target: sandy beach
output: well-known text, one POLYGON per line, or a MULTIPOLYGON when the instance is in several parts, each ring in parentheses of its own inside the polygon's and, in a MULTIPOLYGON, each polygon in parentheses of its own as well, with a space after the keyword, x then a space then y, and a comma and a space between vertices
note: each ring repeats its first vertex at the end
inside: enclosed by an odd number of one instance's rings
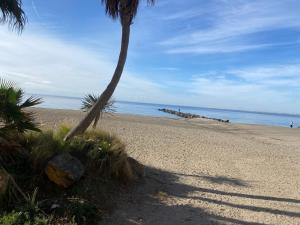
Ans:
MULTIPOLYGON (((300 129, 253 125, 229 124, 200 119, 187 120, 181 119, 159 118, 115 114, 111 116, 105 115, 98 127, 117 135, 126 143, 128 153, 146 166, 146 177, 141 183, 130 188, 119 196, 117 207, 113 214, 104 218, 100 224, 110 225, 174 225, 187 224, 191 225, 212 224, 300 224, 300 129)), ((59 126, 61 123, 76 124, 83 115, 80 111, 65 110, 34 109, 43 128, 59 126)))

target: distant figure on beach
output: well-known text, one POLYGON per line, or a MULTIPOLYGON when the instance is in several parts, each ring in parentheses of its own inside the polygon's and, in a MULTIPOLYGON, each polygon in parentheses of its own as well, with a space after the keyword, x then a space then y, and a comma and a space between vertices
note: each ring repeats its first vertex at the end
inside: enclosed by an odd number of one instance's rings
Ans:
POLYGON ((180 108, 178 110, 180 113, 180 108))
POLYGON ((290 126, 290 128, 293 128, 294 123, 292 122, 294 121, 291 121, 290 126))

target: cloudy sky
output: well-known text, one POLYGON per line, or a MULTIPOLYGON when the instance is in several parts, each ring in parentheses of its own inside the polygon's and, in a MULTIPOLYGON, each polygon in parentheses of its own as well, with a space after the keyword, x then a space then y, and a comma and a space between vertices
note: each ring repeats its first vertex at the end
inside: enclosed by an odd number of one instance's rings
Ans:
MULTIPOLYGON (((157 0, 157 4, 153 7, 142 4, 133 25, 127 64, 122 78, 115 94, 117 100, 173 104, 260 111, 294 113, 300 114, 300 0, 185 0, 157 0)), ((81 97, 88 93, 100 93, 110 80, 117 60, 120 44, 120 25, 118 21, 113 21, 106 16, 100 0, 83 1, 79 0, 23 0, 28 19, 28 23, 21 36, 12 31, 5 25, 0 26, 0 77, 15 81, 28 92, 34 94, 44 94, 81 97)))

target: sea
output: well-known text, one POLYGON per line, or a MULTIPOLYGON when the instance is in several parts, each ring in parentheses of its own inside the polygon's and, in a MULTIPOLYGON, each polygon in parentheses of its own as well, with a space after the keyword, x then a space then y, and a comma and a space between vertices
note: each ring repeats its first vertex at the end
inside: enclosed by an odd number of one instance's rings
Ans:
MULTIPOLYGON (((198 107, 185 106, 171 105, 144 103, 124 101, 116 101, 114 106, 116 113, 137 115, 157 117, 166 117, 175 119, 179 118, 177 116, 162 112, 157 109, 166 108, 174 110, 179 110, 183 112, 195 114, 212 118, 216 118, 226 120, 228 119, 231 123, 254 124, 274 126, 289 127, 291 122, 293 121, 294 127, 300 127, 300 115, 296 115, 280 113, 275 113, 257 112, 249 111, 233 110, 212 108, 198 107)), ((39 107, 47 108, 62 109, 71 109, 76 110, 80 109, 81 105, 81 98, 75 97, 54 96, 48 95, 32 95, 37 96, 43 98, 43 103, 39 107)))

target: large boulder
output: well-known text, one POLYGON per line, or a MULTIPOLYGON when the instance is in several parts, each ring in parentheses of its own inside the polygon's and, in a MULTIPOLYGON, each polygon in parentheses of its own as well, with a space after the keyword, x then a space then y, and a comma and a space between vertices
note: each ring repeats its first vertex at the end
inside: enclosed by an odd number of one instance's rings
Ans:
POLYGON ((80 179, 83 175, 85 170, 84 167, 80 161, 76 158, 67 153, 63 153, 54 157, 54 158, 49 161, 46 167, 45 171, 49 179, 50 180, 59 186, 66 188, 67 188, 73 184, 80 179))

